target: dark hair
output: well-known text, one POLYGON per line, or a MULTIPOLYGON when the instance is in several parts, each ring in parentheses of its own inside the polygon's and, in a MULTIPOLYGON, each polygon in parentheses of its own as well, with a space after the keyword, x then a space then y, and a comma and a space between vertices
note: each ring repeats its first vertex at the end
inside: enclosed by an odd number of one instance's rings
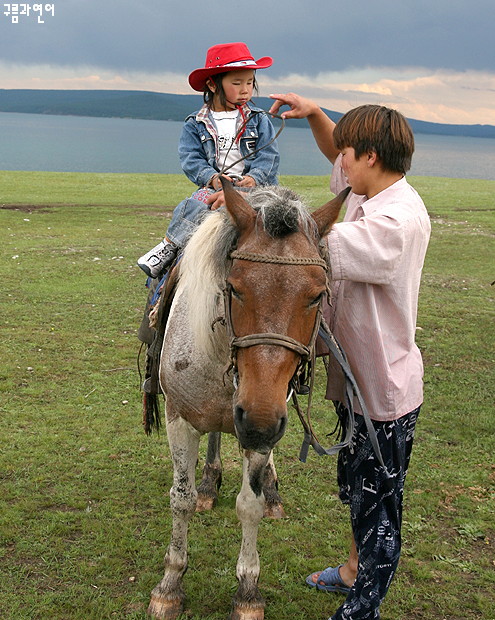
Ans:
POLYGON ((406 118, 396 110, 377 105, 364 105, 355 108, 346 113, 339 121, 335 127, 333 136, 335 145, 340 151, 346 147, 352 147, 355 151, 356 158, 369 151, 375 152, 384 170, 405 174, 410 169, 412 157, 414 150, 414 138, 412 130, 406 118))
MULTIPOLYGON (((214 75, 210 76, 210 78, 214 83, 216 87, 216 92, 219 96, 219 101, 222 106, 226 107, 227 102, 224 91, 222 82, 224 77, 230 72, 224 72, 214 75)), ((208 79, 205 84, 203 95, 204 102, 211 108, 213 104, 213 101, 215 93, 208 87, 208 79)), ((255 72, 254 71, 253 80, 253 90, 257 95, 258 91, 258 87, 256 79, 255 72)))

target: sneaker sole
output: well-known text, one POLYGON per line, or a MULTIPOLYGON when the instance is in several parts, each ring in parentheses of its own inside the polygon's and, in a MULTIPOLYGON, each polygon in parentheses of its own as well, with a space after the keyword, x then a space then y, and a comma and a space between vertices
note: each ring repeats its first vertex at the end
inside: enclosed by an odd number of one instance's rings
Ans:
POLYGON ((145 272, 148 277, 152 278, 154 277, 151 272, 150 268, 146 264, 142 264, 138 262, 137 265, 145 272))

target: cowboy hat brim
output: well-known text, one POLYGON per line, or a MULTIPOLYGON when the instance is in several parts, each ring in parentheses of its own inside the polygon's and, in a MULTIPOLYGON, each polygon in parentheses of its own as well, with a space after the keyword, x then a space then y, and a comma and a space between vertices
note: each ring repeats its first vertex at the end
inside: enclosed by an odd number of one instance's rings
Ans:
POLYGON ((231 71, 250 69, 254 70, 267 68, 271 66, 273 62, 273 58, 266 56, 268 57, 263 57, 256 61, 250 60, 234 62, 229 64, 215 67, 201 68, 194 71, 189 75, 189 83, 192 88, 197 91, 203 92, 208 78, 214 75, 231 71))

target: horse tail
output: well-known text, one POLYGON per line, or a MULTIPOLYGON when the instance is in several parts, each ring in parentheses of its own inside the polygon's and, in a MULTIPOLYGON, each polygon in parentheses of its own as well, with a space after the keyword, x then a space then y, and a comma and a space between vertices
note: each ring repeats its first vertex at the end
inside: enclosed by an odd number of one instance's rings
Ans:
POLYGON ((145 392, 143 394, 143 424, 146 435, 151 435, 154 430, 159 433, 161 426, 161 419, 158 401, 158 395, 145 392))

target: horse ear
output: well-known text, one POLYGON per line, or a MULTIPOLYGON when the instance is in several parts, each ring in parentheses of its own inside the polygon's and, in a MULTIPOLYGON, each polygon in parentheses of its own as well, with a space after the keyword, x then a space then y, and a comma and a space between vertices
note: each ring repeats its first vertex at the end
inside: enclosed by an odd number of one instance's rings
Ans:
POLYGON ((256 218, 256 212, 243 197, 240 192, 236 191, 231 181, 222 176, 220 178, 224 194, 227 210, 239 230, 243 231, 253 226, 256 218))
POLYGON ((331 228, 338 218, 341 207, 345 199, 351 190, 352 188, 348 187, 342 191, 333 199, 312 213, 312 216, 316 222, 319 233, 321 238, 329 232, 331 228))

